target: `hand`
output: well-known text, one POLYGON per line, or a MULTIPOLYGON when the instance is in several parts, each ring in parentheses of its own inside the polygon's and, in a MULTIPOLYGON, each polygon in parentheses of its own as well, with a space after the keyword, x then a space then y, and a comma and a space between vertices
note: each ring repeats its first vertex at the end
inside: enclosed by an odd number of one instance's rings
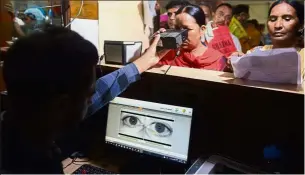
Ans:
POLYGON ((233 52, 229 57, 229 58, 233 56, 235 56, 240 57, 246 55, 244 53, 240 52, 233 52))
POLYGON ((236 56, 236 57, 240 57, 246 54, 242 53, 243 52, 233 52, 227 59, 227 67, 232 70, 233 70, 231 63, 231 57, 236 56))
POLYGON ((0 48, 1 52, 7 52, 9 48, 10 47, 2 47, 0 48))
POLYGON ((153 35, 154 37, 152 40, 150 47, 148 48, 142 56, 133 62, 136 66, 138 69, 139 73, 142 73, 150 68, 154 66, 170 51, 169 49, 165 49, 158 52, 156 50, 158 43, 160 39, 160 33, 165 32, 165 29, 161 29, 153 35))

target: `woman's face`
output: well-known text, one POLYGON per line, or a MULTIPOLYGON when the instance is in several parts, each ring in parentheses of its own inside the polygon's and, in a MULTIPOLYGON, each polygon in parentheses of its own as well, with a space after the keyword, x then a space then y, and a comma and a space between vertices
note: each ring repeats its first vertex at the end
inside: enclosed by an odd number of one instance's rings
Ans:
POLYGON ((201 29, 204 27, 200 27, 197 23, 195 19, 190 15, 186 13, 182 13, 176 16, 176 28, 179 29, 187 29, 188 31, 188 37, 183 43, 181 46, 182 48, 186 50, 190 50, 190 51, 198 47, 201 43, 201 36, 202 36, 204 31, 201 29))
POLYGON ((296 11, 293 7, 286 3, 282 3, 277 5, 273 8, 271 12, 267 23, 268 27, 269 34, 270 34, 273 45, 275 45, 281 47, 285 47, 287 46, 292 47, 295 43, 297 39, 297 32, 300 27, 299 25, 299 21, 297 16, 296 11))

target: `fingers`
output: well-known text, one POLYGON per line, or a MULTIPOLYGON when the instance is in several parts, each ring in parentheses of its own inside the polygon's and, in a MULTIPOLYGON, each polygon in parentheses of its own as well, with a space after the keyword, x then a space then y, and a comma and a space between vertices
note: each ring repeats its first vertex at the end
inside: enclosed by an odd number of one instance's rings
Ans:
POLYGON ((160 34, 156 34, 153 39, 151 43, 151 47, 153 47, 153 48, 157 47, 158 43, 160 39, 160 34))
POLYGON ((166 29, 165 28, 161 28, 157 31, 161 33, 162 33, 166 31, 166 29))
POLYGON ((240 57, 244 55, 244 53, 238 52, 233 52, 230 56, 229 58, 233 56, 235 56, 240 57))

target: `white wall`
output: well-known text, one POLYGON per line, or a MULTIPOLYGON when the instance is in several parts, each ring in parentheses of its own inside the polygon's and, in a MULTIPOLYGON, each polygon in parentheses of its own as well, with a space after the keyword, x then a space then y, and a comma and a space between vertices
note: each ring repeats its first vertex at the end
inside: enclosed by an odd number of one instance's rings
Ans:
POLYGON ((142 9, 143 6, 141 1, 99 1, 99 47, 102 54, 103 52, 103 48, 104 40, 130 41, 143 41, 143 49, 147 48, 149 43, 148 38, 144 33, 144 29, 142 9))
POLYGON ((76 19, 72 22, 71 27, 71 29, 77 32, 86 39, 92 42, 96 47, 99 51, 99 35, 98 24, 98 20, 82 19, 76 19))
POLYGON ((132 41, 143 41, 143 50, 149 46, 148 37, 144 33, 144 29, 142 9, 142 1, 99 1, 99 20, 80 19, 76 19, 71 25, 71 29, 77 32, 85 38, 92 42, 98 49, 100 55, 103 54, 103 48, 104 40, 132 41))

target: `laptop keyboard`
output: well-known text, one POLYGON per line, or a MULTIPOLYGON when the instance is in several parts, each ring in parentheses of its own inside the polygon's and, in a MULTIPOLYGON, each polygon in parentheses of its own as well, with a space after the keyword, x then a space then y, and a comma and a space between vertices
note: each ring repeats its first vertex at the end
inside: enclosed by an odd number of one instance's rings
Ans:
POLYGON ((87 164, 84 164, 71 174, 116 174, 116 173, 109 171, 106 170, 98 167, 87 164))

